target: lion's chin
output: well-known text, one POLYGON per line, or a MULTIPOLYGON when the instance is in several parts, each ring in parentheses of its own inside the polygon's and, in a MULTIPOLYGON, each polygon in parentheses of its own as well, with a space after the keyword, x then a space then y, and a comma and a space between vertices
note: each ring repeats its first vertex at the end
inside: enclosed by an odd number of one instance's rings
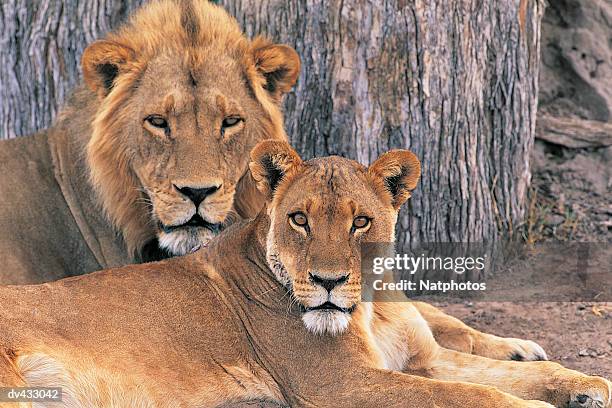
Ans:
POLYGON ((310 332, 320 335, 328 335, 335 336, 344 333, 349 326, 351 319, 351 314, 343 311, 326 309, 328 310, 314 310, 303 312, 302 319, 305 326, 310 332))
POLYGON ((202 247, 207 245, 216 235, 214 232, 206 228, 198 227, 181 227, 168 232, 164 231, 160 231, 158 234, 159 247, 165 250, 173 256, 182 256, 196 251, 202 247))

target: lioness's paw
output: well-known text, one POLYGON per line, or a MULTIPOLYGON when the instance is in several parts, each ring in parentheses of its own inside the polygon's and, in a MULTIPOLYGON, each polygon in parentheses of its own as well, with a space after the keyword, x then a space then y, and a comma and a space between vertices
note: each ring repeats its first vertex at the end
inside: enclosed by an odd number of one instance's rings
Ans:
POLYGON ((612 408, 612 383, 603 378, 594 376, 582 376, 578 378, 568 379, 564 382, 568 384, 569 394, 569 400, 565 399, 559 406, 565 408, 612 408))
POLYGON ((500 360, 529 361, 543 361, 548 360, 547 355, 543 348, 538 344, 533 341, 516 338, 506 338, 488 334, 480 333, 474 340, 474 347, 473 354, 493 359, 500 360))
POLYGON ((579 391, 575 393, 572 393, 569 404, 568 403, 569 408, 612 408, 612 383, 600 377, 589 377, 589 381, 588 385, 586 384, 584 391, 579 391))
POLYGON ((585 394, 580 394, 570 400, 569 404, 569 408, 605 408, 604 401, 599 397, 592 398, 592 397, 585 394))
POLYGON ((544 350, 539 344, 534 341, 529 340, 517 339, 510 337, 505 337, 490 336, 489 339, 482 348, 483 353, 474 353, 496 360, 532 361, 544 361, 548 359, 544 350))
POLYGON ((507 354, 507 359, 517 361, 543 361, 548 360, 547 354, 541 346, 532 341, 513 338, 506 338, 505 340, 510 350, 507 354))

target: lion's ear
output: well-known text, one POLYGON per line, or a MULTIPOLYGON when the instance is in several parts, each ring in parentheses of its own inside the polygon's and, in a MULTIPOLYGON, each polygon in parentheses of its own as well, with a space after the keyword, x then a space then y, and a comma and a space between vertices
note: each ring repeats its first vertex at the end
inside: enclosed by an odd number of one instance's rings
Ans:
POLYGON ((295 152, 287 142, 275 140, 268 140, 260 142, 251 152, 249 167, 258 189, 269 199, 273 196, 280 182, 293 171, 299 167, 302 161, 298 154, 295 152))
POLYGON ((256 38, 252 44, 252 54, 256 70, 265 78, 264 89, 279 103, 283 95, 290 91, 295 84, 298 78, 300 70, 300 59, 296 51, 289 46, 280 44, 272 44, 262 38, 256 38))
POLYGON ((88 46, 85 50, 81 61, 84 79, 89 88, 102 97, 106 96, 111 90, 117 77, 125 68, 127 64, 135 58, 135 52, 130 48, 125 46, 111 41, 99 40, 88 46))
POLYGON ((410 191, 414 190, 420 177, 421 171, 421 165, 419 160, 415 154, 407 150, 391 150, 380 157, 369 167, 368 172, 378 187, 391 196, 391 203, 396 210, 400 208, 410 196, 410 191))

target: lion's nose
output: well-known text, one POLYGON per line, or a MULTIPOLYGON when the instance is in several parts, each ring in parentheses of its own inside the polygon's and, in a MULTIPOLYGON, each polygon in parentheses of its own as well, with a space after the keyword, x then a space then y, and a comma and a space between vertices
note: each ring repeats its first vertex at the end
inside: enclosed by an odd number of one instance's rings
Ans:
POLYGON ((196 208, 205 200, 207 196, 211 195, 221 188, 220 184, 215 186, 206 187, 202 188, 182 187, 180 188, 176 186, 175 187, 178 191, 187 197, 195 204, 196 208))
POLYGON ((323 277, 314 273, 309 273, 309 277, 311 282, 321 286, 329 292, 330 292, 336 287, 347 282, 350 274, 348 274, 338 277, 331 278, 327 277, 323 277))

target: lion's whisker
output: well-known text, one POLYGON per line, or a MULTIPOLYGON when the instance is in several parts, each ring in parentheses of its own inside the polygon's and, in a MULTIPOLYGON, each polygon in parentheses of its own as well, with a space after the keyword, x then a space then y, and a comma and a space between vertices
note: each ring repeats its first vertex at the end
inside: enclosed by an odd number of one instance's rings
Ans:
MULTIPOLYGON (((268 293, 276 290, 280 288, 283 288, 278 286, 267 290, 259 294, 254 298, 259 299, 260 299, 260 297, 268 293)), ((281 299, 282 301, 282 298, 281 299)))

